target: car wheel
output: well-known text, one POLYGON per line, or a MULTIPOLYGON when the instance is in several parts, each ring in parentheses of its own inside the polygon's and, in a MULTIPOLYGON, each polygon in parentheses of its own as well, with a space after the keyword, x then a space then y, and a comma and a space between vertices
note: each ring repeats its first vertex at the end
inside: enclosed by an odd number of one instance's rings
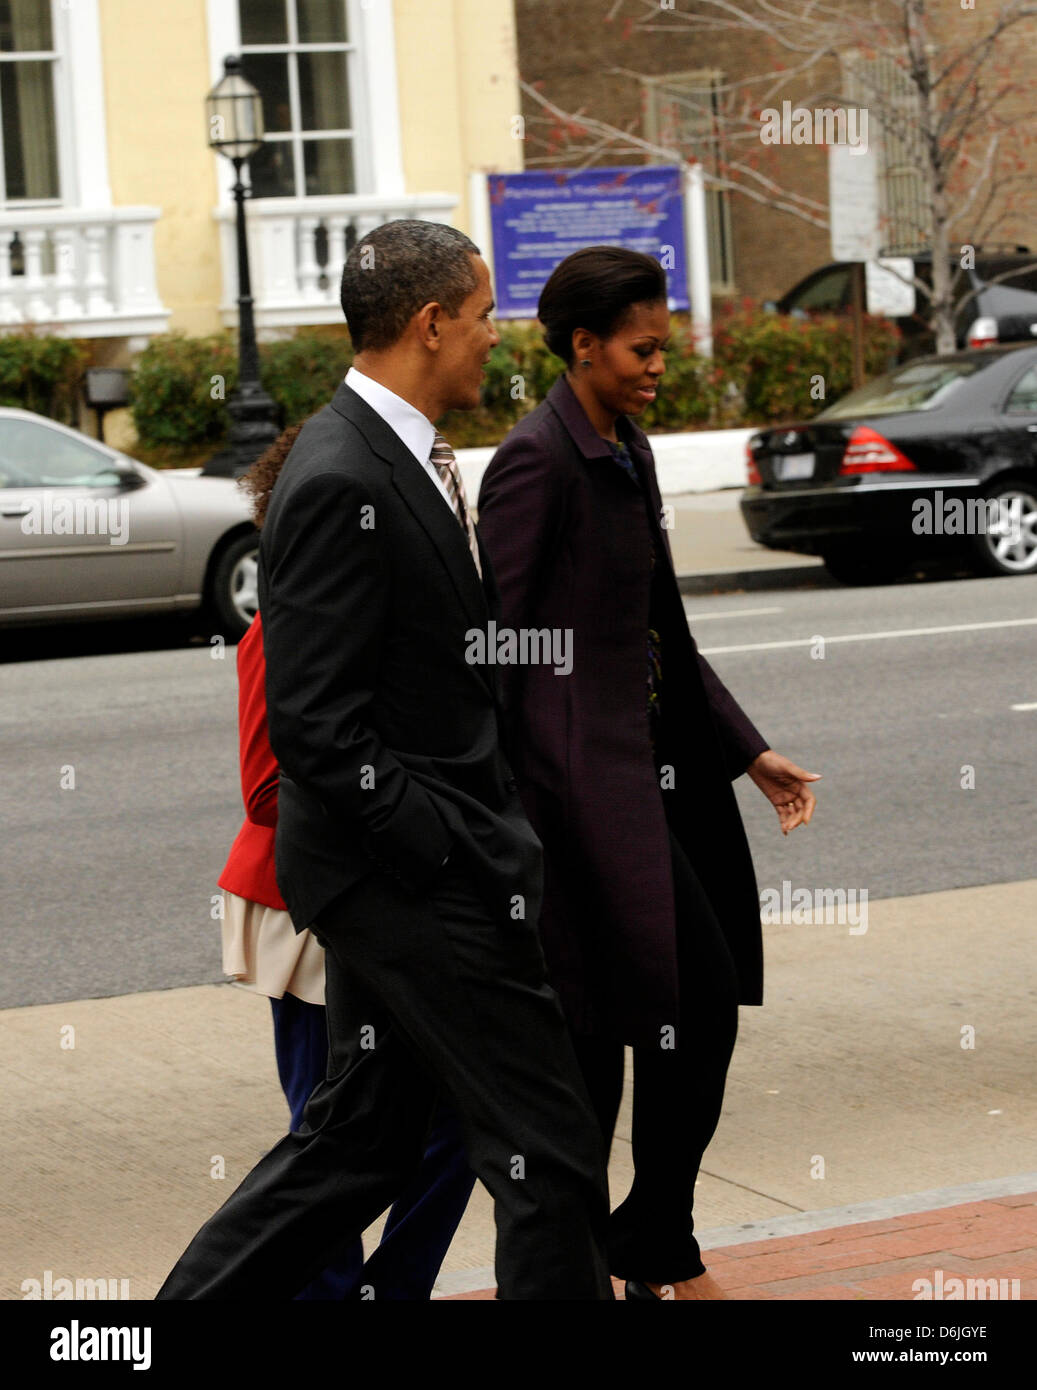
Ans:
POLYGON ((249 627, 258 610, 258 536, 245 535, 230 543, 221 553, 213 572, 209 601, 210 608, 222 632, 231 640, 238 640, 249 627))
POLYGON ((822 558, 829 573, 842 583, 854 585, 871 585, 891 582, 902 576, 909 566, 910 558, 906 553, 892 546, 882 538, 878 537, 867 545, 858 543, 848 544, 824 552, 822 558))
POLYGON ((972 538, 980 566, 984 572, 997 575, 1016 575, 1037 573, 1037 487, 1023 482, 1006 482, 990 489, 985 497, 993 515, 988 521, 988 529, 972 538))

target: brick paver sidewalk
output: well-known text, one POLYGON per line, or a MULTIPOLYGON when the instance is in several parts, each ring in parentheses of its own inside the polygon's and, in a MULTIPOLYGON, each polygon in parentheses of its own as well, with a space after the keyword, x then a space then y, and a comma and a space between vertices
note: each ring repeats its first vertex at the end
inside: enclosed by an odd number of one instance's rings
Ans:
MULTIPOLYGON (((1004 1298, 1037 1299, 1037 1191, 781 1237, 704 1250, 703 1258, 713 1276, 733 1300, 914 1300, 921 1294, 937 1298, 1004 1298), (969 1285, 968 1280, 989 1282, 969 1285)), ((450 1296, 455 1299, 493 1299, 493 1289, 450 1296)), ((617 1297, 622 1297, 622 1285, 616 1285, 617 1297)))

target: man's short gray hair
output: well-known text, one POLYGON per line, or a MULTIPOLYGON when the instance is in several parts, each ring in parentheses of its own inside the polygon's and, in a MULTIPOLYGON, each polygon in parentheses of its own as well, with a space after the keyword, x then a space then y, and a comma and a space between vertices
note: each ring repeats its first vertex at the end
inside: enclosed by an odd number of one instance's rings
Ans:
POLYGON ((386 349, 399 340, 413 315, 432 300, 441 304, 449 316, 456 317, 465 299, 474 291, 478 282, 471 256, 480 254, 477 246, 463 233, 448 225, 422 220, 398 219, 377 226, 351 249, 344 265, 341 284, 341 302, 355 351, 386 349))

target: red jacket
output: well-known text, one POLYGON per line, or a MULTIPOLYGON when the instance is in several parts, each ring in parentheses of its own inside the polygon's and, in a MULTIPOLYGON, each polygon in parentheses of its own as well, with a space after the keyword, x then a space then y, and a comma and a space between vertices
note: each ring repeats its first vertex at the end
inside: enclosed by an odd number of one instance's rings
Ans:
POLYGON ((242 793, 246 811, 246 819, 232 847, 218 885, 237 896, 271 907, 284 910, 286 905, 277 888, 274 860, 275 827, 277 822, 278 766, 269 742, 265 692, 265 664, 260 617, 258 613, 236 648, 239 689, 239 740, 242 793))

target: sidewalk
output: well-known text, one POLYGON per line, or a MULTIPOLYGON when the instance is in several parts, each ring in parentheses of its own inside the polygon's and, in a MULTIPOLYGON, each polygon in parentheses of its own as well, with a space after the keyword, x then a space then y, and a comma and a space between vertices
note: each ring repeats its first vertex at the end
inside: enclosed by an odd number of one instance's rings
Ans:
POLYGON ((739 509, 740 488, 720 491, 663 496, 664 508, 671 508, 668 534, 676 573, 685 592, 708 592, 718 581, 726 588, 782 587, 805 584, 835 585, 819 558, 766 549, 751 540, 739 509))
MULTIPOLYGON (((1037 1115, 1032 1083, 1032 922, 1037 880, 872 901, 867 934, 851 937, 843 926, 764 926, 769 988, 766 1008, 743 1010, 720 1123, 695 1190, 696 1226, 718 1280, 741 1297, 909 1297, 912 1279, 943 1271, 1026 1280, 1023 1295, 1033 1299, 1037 1238, 1033 1136, 1037 1115), (983 1045, 966 1053, 959 1045, 962 1018, 975 1025, 983 1045), (816 1154, 826 1159, 823 1181, 812 1172, 816 1154)), ((0 1299, 21 1299, 23 1281, 45 1277, 129 1279, 131 1298, 150 1299, 195 1231, 284 1132, 288 1111, 278 1083, 268 1003, 231 985, 209 985, 0 1010, 0 1053, 9 1123, 0 1178, 0 1299)), ((470 1296, 493 1283, 494 1228, 490 1196, 478 1184, 436 1286, 438 1294, 470 1296)), ((630 1066, 610 1163, 610 1186, 618 1202, 632 1179, 630 1066)), ((216 928, 200 921, 199 939, 216 928)))
MULTIPOLYGON (((973 1185, 977 1196, 986 1190, 1024 1186, 1031 1190, 892 1215, 885 1219, 865 1219, 871 1209, 926 1201, 940 1195, 935 1193, 843 1210, 852 1221, 770 1238, 752 1239, 754 1232, 781 1226, 783 1221, 752 1223, 741 1231, 735 1244, 714 1243, 721 1232, 702 1232, 703 1262, 731 1300, 870 1301, 928 1300, 933 1301, 1037 1299, 1037 1173, 1014 1180, 973 1185)), ((447 1300, 485 1300, 494 1298, 494 1288, 444 1295, 447 1300)), ((787 1218, 788 1224, 814 1224, 809 1218, 787 1218)), ((831 1219, 836 1213, 811 1213, 815 1220, 831 1219)), ((623 1284, 613 1281, 617 1298, 623 1298, 623 1284)))

